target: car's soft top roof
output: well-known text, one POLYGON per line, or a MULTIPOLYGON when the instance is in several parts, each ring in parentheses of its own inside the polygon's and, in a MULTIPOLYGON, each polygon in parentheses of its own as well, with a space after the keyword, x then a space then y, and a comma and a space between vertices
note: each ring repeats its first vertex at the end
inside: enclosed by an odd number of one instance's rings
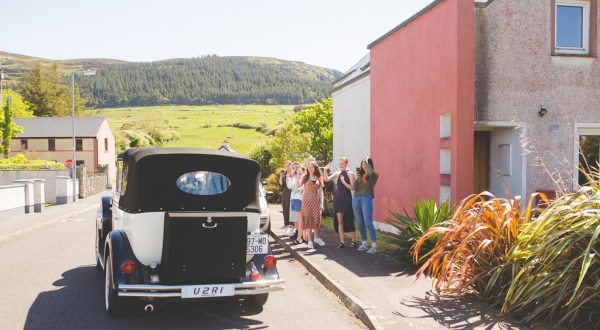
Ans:
POLYGON ((172 156, 179 155, 193 154, 196 155, 217 155, 225 157, 250 160, 248 157, 240 154, 220 150, 197 148, 132 148, 126 150, 117 157, 132 166, 141 159, 150 155, 163 155, 167 154, 172 156))
POLYGON ((119 207, 129 213, 134 213, 160 211, 251 211, 255 212, 259 210, 259 194, 258 194, 260 167, 256 162, 243 155, 229 152, 209 149, 177 148, 142 148, 127 150, 119 155, 119 159, 123 161, 126 178, 126 188, 119 201, 119 207), (230 182, 229 190, 217 195, 202 196, 185 193, 177 187, 178 179, 184 174, 196 171, 203 171, 219 173, 227 177, 230 182))

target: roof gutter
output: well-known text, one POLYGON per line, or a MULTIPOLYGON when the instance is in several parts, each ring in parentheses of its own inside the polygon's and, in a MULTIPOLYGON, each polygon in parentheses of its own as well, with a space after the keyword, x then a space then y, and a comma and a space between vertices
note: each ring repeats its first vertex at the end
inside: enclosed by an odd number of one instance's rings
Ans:
POLYGON ((369 76, 370 74, 370 69, 367 69, 358 75, 338 86, 334 86, 331 90, 330 92, 331 94, 354 82, 359 80, 366 76, 369 76))

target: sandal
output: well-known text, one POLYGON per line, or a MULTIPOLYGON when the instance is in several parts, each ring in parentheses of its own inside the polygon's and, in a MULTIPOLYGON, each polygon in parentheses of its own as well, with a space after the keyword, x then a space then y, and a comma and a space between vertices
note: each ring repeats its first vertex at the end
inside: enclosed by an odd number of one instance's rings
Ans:
POLYGON ((343 243, 339 243, 337 246, 338 249, 345 248, 345 244, 343 243))
POLYGON ((350 245, 348 246, 351 248, 355 248, 357 246, 357 242, 356 241, 352 241, 350 245))
POLYGON ((297 240, 294 240, 289 244, 293 245, 297 245, 301 243, 297 240))

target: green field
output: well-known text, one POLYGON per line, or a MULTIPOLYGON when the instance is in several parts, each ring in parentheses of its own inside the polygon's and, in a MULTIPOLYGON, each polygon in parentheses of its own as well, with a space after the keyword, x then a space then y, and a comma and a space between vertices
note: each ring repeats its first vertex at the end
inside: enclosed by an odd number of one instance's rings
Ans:
POLYGON ((121 128, 124 123, 136 124, 158 120, 166 120, 171 127, 178 131, 181 136, 180 140, 164 144, 162 147, 182 147, 217 148, 222 144, 223 140, 228 139, 232 148, 243 154, 249 154, 254 145, 268 139, 267 133, 284 122, 293 112, 294 105, 210 105, 208 106, 160 106, 142 107, 110 108, 97 110, 95 116, 106 117, 111 127, 115 131, 121 128), (267 127, 264 134, 253 129, 244 129, 231 127, 236 124, 244 124, 254 127, 267 127))

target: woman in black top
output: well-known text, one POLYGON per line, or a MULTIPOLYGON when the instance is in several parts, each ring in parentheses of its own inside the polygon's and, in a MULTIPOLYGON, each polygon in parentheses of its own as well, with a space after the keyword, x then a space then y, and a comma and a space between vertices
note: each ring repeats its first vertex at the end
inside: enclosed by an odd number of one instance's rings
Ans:
POLYGON ((333 203, 334 213, 334 227, 340 238, 340 242, 337 248, 344 248, 344 233, 348 232, 352 233, 352 241, 349 247, 354 248, 356 245, 356 234, 354 220, 354 214, 352 206, 352 197, 351 188, 354 181, 354 174, 348 168, 348 159, 345 157, 339 157, 339 163, 340 171, 330 174, 331 163, 325 167, 327 174, 326 181, 337 180, 333 203))

